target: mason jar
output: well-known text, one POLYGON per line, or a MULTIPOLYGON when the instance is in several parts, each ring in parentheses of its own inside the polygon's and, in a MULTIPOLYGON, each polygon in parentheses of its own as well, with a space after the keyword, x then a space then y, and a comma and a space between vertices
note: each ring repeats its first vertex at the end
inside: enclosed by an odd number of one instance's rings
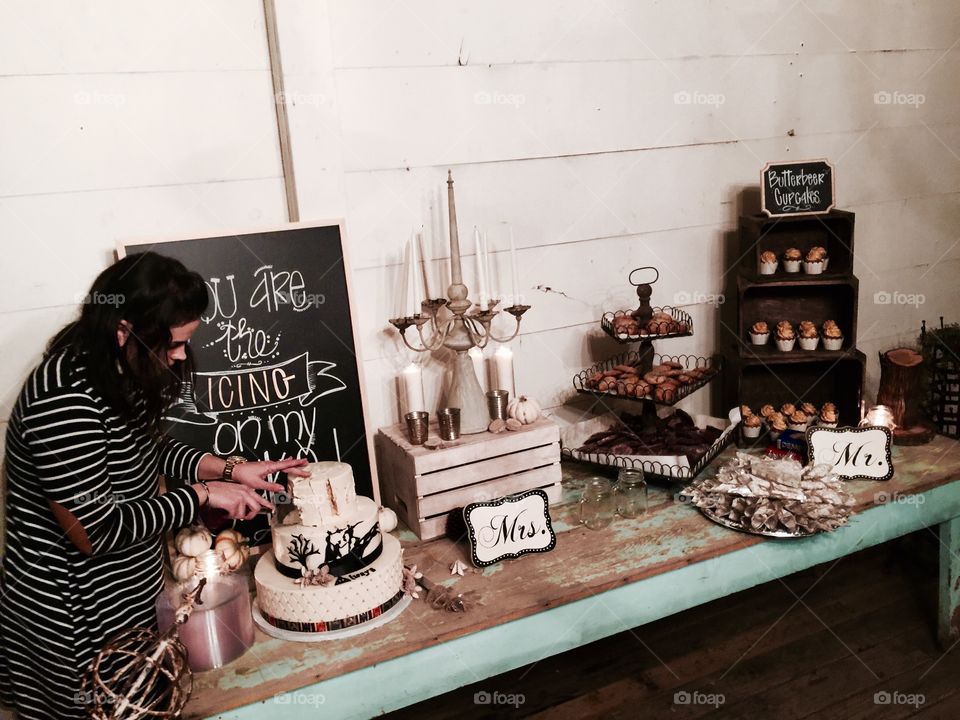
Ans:
POLYGON ((580 502, 580 522, 592 530, 597 530, 607 527, 613 520, 616 510, 616 505, 613 487, 609 480, 601 477, 594 477, 586 481, 580 502))
POLYGON ((648 506, 648 500, 647 485, 642 470, 637 468, 624 468, 619 471, 618 479, 615 487, 616 511, 623 518, 636 518, 646 513, 648 506))

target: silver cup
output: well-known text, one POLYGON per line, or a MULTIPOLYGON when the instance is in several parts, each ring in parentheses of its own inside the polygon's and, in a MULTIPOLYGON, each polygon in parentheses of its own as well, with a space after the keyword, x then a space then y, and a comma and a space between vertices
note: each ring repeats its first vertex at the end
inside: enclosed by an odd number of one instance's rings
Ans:
POLYGON ((489 415, 491 420, 507 420, 507 409, 509 402, 509 390, 491 390, 486 393, 489 415))
POLYGON ((460 437, 460 408, 443 408, 438 411, 438 420, 439 432, 441 439, 449 441, 456 440, 460 437))
POLYGON ((425 411, 415 411, 406 414, 405 417, 409 441, 412 445, 422 445, 426 440, 428 436, 429 413, 425 411))

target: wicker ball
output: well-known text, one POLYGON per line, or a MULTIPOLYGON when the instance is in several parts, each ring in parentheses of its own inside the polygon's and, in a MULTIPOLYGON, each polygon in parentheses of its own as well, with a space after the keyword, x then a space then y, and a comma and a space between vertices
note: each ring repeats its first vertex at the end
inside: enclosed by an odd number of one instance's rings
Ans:
POLYGON ((95 720, 112 720, 140 718, 174 718, 180 715, 192 691, 192 674, 188 666, 186 650, 175 635, 161 635, 143 628, 130 628, 113 637, 95 657, 84 680, 84 696, 90 703, 88 709, 89 717, 95 720))

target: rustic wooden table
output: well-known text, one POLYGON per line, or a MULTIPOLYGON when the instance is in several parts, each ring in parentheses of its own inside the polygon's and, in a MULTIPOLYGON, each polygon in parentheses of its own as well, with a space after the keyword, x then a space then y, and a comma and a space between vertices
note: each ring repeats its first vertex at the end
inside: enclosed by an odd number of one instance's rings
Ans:
MULTIPOLYGON (((281 717, 285 720, 314 717, 319 709, 327 718, 368 718, 567 650, 923 528, 939 533, 941 544, 939 634, 945 644, 960 636, 960 442, 938 437, 927 446, 894 449, 895 477, 886 483, 857 481, 850 484, 857 499, 857 511, 849 524, 836 532, 798 540, 771 540, 732 531, 706 520, 695 508, 675 501, 668 489, 651 488, 649 513, 639 520, 616 519, 608 529, 593 532, 577 524, 574 492, 567 491, 564 503, 551 509, 558 538, 554 552, 518 558, 460 578, 450 578, 448 567, 456 559, 467 561, 467 546, 443 539, 421 544, 404 532, 405 558, 433 581, 454 582, 459 591, 476 590, 484 604, 464 615, 435 611, 417 600, 393 622, 352 639, 306 644, 275 640, 258 631, 255 645, 243 656, 223 669, 197 675, 186 717, 236 719, 281 717)), ((564 465, 565 478, 574 479, 594 472, 584 466, 564 465)), ((734 453, 728 448, 720 461, 734 453)))

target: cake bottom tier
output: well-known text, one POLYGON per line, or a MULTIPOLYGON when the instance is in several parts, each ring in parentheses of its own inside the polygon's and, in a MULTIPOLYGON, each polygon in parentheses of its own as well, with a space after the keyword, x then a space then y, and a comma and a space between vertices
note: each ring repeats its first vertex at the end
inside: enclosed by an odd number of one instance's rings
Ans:
POLYGON ((313 633, 337 630, 358 625, 378 617, 402 599, 402 550, 398 539, 386 534, 382 536, 383 552, 373 563, 356 572, 337 578, 336 583, 328 586, 314 585, 300 588, 293 580, 277 570, 273 552, 269 551, 258 561, 254 574, 260 611, 266 621, 272 625, 284 630, 313 633))

